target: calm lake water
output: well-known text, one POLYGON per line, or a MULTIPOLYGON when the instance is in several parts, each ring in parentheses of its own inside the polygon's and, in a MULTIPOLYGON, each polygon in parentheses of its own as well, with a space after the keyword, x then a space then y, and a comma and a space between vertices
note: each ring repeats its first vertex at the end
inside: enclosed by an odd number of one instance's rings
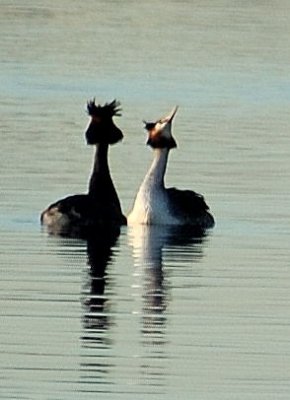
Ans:
POLYGON ((1 265, 0 294, 0 399, 70 399, 168 399, 225 400, 290 399, 290 274, 289 255, 290 209, 289 205, 290 55, 290 10, 288 1, 159 1, 136 2, 61 0, 2 0, 0 18, 1 52, 0 87, 1 133, 0 182, 0 243, 1 265), (95 96, 100 103, 117 98, 122 102, 123 116, 117 120, 125 135, 124 141, 110 149, 111 171, 125 212, 129 211, 138 188, 152 157, 150 149, 146 147, 142 119, 153 120, 165 114, 177 103, 180 107, 173 127, 179 147, 171 152, 166 181, 168 186, 193 189, 204 194, 217 221, 216 227, 206 237, 193 239, 166 229, 141 227, 123 228, 117 241, 110 247, 80 240, 50 237, 39 226, 39 213, 50 203, 66 195, 85 191, 91 166, 93 150, 85 144, 83 133, 88 120, 85 110, 86 101, 95 96))

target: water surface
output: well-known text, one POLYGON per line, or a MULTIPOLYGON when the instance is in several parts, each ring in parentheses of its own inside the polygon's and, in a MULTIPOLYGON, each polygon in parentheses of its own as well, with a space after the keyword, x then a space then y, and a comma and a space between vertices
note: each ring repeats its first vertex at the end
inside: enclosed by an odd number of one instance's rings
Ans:
POLYGON ((0 31, 1 35, 0 104, 1 115, 0 200, 0 243, 1 265, 0 296, 1 321, 0 332, 0 399, 14 399, 142 399, 290 399, 290 330, 289 209, 289 101, 290 26, 288 2, 204 2, 197 4, 187 1, 133 3, 128 1, 53 1, 18 0, 1 2, 0 31), (217 221, 216 227, 206 237, 196 238, 167 229, 123 228, 119 237, 109 247, 94 241, 50 237, 39 227, 39 213, 49 203, 66 195, 86 191, 93 150, 85 145, 83 133, 88 120, 85 110, 86 101, 95 96, 100 103, 117 98, 122 102, 123 116, 117 120, 125 135, 124 142, 111 148, 110 159, 112 173, 125 213, 129 210, 152 156, 146 145, 141 119, 153 120, 166 113, 177 103, 180 107, 173 126, 179 147, 171 153, 166 179, 167 185, 193 189, 204 194, 217 221))

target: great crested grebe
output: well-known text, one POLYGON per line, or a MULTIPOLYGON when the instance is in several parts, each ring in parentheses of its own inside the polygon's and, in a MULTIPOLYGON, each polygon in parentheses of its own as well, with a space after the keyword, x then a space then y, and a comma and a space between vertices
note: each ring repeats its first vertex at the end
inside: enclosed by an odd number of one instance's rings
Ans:
POLYGON ((108 148, 122 139, 123 135, 120 129, 113 123, 113 116, 120 116, 120 103, 115 100, 102 106, 95 104, 95 100, 87 102, 87 110, 91 120, 85 133, 87 144, 96 146, 96 150, 92 172, 89 183, 88 194, 80 194, 67 197, 52 204, 45 210, 41 213, 41 223, 47 226, 49 233, 68 236, 80 236, 89 234, 94 232, 96 228, 106 229, 117 228, 126 223, 126 217, 122 214, 120 202, 111 177, 108 162, 108 148))
POLYGON ((204 230, 214 226, 214 217, 208 212, 209 208, 205 202, 203 196, 191 190, 179 190, 175 188, 165 188, 164 183, 164 179, 169 153, 171 149, 177 146, 171 132, 172 121, 177 111, 177 107, 175 107, 168 116, 164 117, 153 123, 149 122, 145 122, 145 128, 148 132, 148 139, 147 144, 154 149, 154 156, 153 161, 140 187, 136 197, 132 211, 128 214, 128 225, 138 224, 181 225, 186 225, 204 230))

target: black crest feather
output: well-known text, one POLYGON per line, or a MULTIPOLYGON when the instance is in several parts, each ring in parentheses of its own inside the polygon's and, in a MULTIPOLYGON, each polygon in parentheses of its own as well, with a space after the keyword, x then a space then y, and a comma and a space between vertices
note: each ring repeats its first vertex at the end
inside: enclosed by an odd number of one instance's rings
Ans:
POLYGON ((144 128, 145 129, 148 131, 152 130, 155 126, 156 124, 156 122, 151 122, 143 121, 144 125, 145 125, 144 128))
POLYGON ((90 116, 107 117, 108 119, 108 117, 112 118, 114 116, 121 116, 121 113, 120 102, 116 100, 116 99, 109 103, 106 103, 103 105, 98 104, 97 106, 95 103, 95 97, 94 99, 87 102, 87 111, 90 116))

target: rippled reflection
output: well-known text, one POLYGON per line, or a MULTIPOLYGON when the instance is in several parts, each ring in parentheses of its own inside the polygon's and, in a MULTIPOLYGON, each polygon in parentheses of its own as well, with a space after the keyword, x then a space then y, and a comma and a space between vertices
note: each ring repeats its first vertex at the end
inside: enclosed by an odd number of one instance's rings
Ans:
POLYGON ((141 368, 143 379, 159 393, 166 393, 170 371, 169 367, 171 359, 170 344, 170 336, 168 336, 168 324, 170 317, 170 305, 172 298, 171 289, 172 283, 170 273, 171 268, 179 268, 180 264, 185 265, 190 260, 188 267, 192 267, 191 263, 198 261, 202 254, 202 248, 203 236, 189 230, 167 226, 150 226, 140 225, 129 228, 129 242, 133 249, 134 265, 134 287, 136 306, 140 307, 135 311, 140 315, 140 346, 143 350, 141 368))
MULTIPOLYGON (((112 313, 110 309, 110 301, 114 295, 110 289, 110 277, 107 271, 107 267, 113 263, 118 248, 117 241, 121 230, 112 231, 114 232, 102 230, 101 232, 97 231, 86 239, 49 236, 49 242, 53 247, 54 252, 61 258, 64 258, 68 272, 72 269, 73 265, 82 273, 82 282, 80 282, 81 306, 81 322, 80 341, 81 351, 79 365, 79 385, 87 390, 87 385, 97 384, 107 384, 112 382, 108 377, 114 365, 109 357, 103 357, 102 352, 113 347, 113 341, 110 335, 110 328, 112 325, 112 313), (75 257, 81 253, 82 257, 75 257)), ((96 386, 91 391, 98 392, 104 390, 96 386)), ((74 345, 78 345, 77 341, 74 345)))
POLYGON ((142 318, 143 322, 142 331, 147 340, 149 335, 152 341, 158 340, 160 342, 164 332, 166 321, 166 310, 170 298, 169 291, 170 284, 166 278, 166 266, 170 265, 173 266, 185 257, 184 261, 189 259, 194 263, 202 256, 202 249, 201 245, 204 237, 202 233, 194 231, 188 228, 165 226, 153 226, 139 225, 130 228, 129 233, 130 243, 133 248, 136 289, 142 298, 142 318))
MULTIPOLYGON (((101 383, 106 385, 113 382, 108 377, 110 370, 115 366, 109 358, 102 356, 101 352, 112 347, 112 341, 108 332, 112 323, 110 307, 110 295, 106 292, 110 279, 107 272, 107 266, 113 262, 115 253, 114 249, 120 232, 100 232, 98 235, 90 237, 86 240, 87 250, 87 265, 82 292, 83 317, 82 315, 83 332, 81 339, 82 352, 80 366, 80 383, 84 385, 101 383)), ((95 386, 93 390, 98 392, 103 390, 95 386)))
MULTIPOLYGON (((106 307, 107 307, 108 297, 105 292, 106 285, 109 278, 108 278, 106 270, 108 263, 111 263, 114 255, 114 252, 112 248, 116 243, 118 238, 118 233, 111 234, 109 235, 103 232, 102 234, 95 237, 91 237, 87 239, 87 262, 88 266, 86 283, 83 289, 83 301, 84 311, 83 322, 85 330, 96 333, 107 329, 110 324, 109 312, 106 307)), ((91 335, 82 337, 84 340, 93 341, 98 339, 91 335)))
MULTIPOLYGON (((202 256, 203 236, 191 231, 169 227, 155 227, 139 226, 127 230, 130 245, 133 249, 134 267, 132 276, 124 276, 125 282, 132 282, 131 293, 126 293, 126 285, 123 290, 120 298, 116 296, 113 280, 121 277, 114 275, 118 265, 118 261, 116 257, 118 250, 117 236, 91 238, 87 240, 87 265, 82 294, 83 313, 82 317, 83 333, 81 337, 82 352, 80 366, 80 383, 85 386, 89 384, 93 392, 101 392, 107 387, 113 388, 118 383, 118 391, 124 385, 122 376, 131 376, 132 384, 130 388, 125 385, 123 390, 134 393, 150 391, 154 388, 154 393, 166 393, 168 372, 167 367, 170 357, 168 346, 169 339, 167 333, 168 307, 170 303, 170 278, 167 269, 178 267, 186 265, 191 269, 191 263, 197 262, 202 256), (119 314, 116 314, 116 302, 120 302, 124 306, 119 314), (131 317, 129 310, 130 306, 127 302, 130 296, 133 301, 131 317), (110 268, 113 263, 115 268, 110 268)), ((128 284, 127 290, 131 289, 128 284)))

